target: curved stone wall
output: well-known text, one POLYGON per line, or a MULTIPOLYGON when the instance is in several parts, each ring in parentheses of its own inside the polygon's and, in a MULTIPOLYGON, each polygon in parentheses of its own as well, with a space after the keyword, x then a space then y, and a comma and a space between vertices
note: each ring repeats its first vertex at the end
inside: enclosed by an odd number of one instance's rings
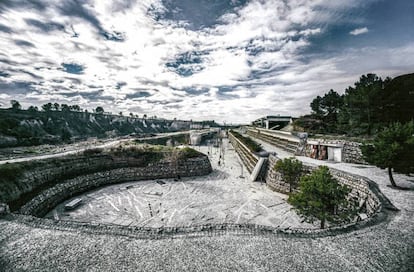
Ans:
POLYGON ((7 203, 13 212, 20 209, 23 213, 39 216, 45 215, 50 208, 67 198, 80 193, 103 185, 128 181, 159 178, 167 178, 179 176, 196 176, 209 174, 212 170, 208 157, 202 154, 198 157, 190 158, 174 158, 164 153, 149 152, 134 156, 127 156, 123 154, 97 154, 90 156, 79 155, 56 158, 18 164, 23 173, 18 178, 10 182, 6 181, 1 182, 2 188, 0 202, 7 203))
POLYGON ((171 162, 161 162, 149 165, 145 167, 133 167, 116 169, 85 175, 79 176, 75 178, 66 180, 54 186, 43 191, 27 203, 20 208, 19 212, 28 215, 33 215, 39 217, 43 217, 49 211, 64 200, 76 195, 90 190, 96 188, 111 184, 133 181, 175 177, 179 175, 183 177, 207 175, 211 172, 211 166, 208 157, 204 156, 200 158, 190 158, 180 163, 177 168, 171 166, 171 162))

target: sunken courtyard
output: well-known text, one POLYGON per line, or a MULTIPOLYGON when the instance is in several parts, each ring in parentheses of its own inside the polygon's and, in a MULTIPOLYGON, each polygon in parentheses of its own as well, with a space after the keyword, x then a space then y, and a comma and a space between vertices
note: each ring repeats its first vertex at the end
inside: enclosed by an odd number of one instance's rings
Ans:
MULTIPOLYGON (((190 147, 170 145, 174 137, 148 137, 146 141, 124 140, 68 154, 57 154, 37 158, 9 161, 1 165, 4 175, 2 185, 0 266, 4 271, 25 270, 88 270, 126 271, 134 268, 145 271, 164 270, 219 271, 227 270, 260 271, 295 271, 306 267, 308 271, 409 271, 413 261, 413 192, 409 190, 396 192, 388 186, 382 170, 366 164, 355 164, 361 159, 352 143, 343 141, 341 159, 348 162, 337 162, 335 155, 323 160, 312 158, 312 141, 304 145, 300 138, 286 133, 251 127, 238 132, 211 129, 185 135, 194 144, 190 147), (320 165, 326 165, 334 177, 351 188, 350 194, 356 201, 359 211, 350 222, 329 225, 322 230, 317 222, 309 223, 299 216, 288 202, 289 186, 272 166, 279 160, 295 155, 308 172, 320 165), (249 137, 265 148, 260 154, 251 150, 241 137, 249 137), (164 145, 151 145, 154 141, 168 144, 164 145)), ((408 176, 398 175, 405 185, 411 185, 408 176)), ((339 146, 339 142, 327 144, 330 148, 339 146)))

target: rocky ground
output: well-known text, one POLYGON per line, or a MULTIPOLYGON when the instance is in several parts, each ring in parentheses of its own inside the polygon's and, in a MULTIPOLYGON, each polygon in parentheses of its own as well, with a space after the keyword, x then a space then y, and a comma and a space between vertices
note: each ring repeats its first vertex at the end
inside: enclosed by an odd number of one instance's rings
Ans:
MULTIPOLYGON (((62 231, 44 228, 35 228, 15 220, 0 219, 0 270, 9 271, 223 271, 413 271, 414 263, 414 178, 401 175, 395 175, 396 182, 408 190, 397 190, 390 187, 386 171, 370 166, 322 162, 302 157, 298 158, 302 160, 320 164, 327 164, 331 167, 368 177, 376 182, 381 190, 400 211, 392 214, 387 220, 370 227, 339 235, 320 238, 301 238, 294 235, 289 236, 269 235, 236 235, 232 233, 194 237, 181 237, 157 239, 139 239, 116 235, 92 234, 81 231, 62 231)), ((270 151, 276 151, 281 157, 290 155, 266 145, 270 151)))

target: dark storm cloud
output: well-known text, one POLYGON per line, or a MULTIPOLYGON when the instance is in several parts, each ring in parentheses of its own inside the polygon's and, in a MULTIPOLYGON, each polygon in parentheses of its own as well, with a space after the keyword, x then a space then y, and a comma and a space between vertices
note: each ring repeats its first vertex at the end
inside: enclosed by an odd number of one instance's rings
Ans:
POLYGON ((65 26, 63 25, 52 21, 48 22, 42 22, 38 20, 34 19, 25 19, 26 24, 30 26, 32 26, 44 32, 49 32, 57 30, 63 31, 65 28, 65 26))
POLYGON ((0 25, 0 32, 8 33, 10 33, 8 34, 13 33, 13 30, 9 27, 5 25, 1 24, 0 25))
POLYGON ((7 83, 5 82, 1 82, 0 80, 0 88, 1 92, 7 94, 11 95, 24 94, 34 90, 35 83, 34 82, 26 81, 16 81, 7 83))
POLYGON ((183 91, 187 94, 189 95, 196 96, 203 94, 205 94, 209 92, 209 88, 185 88, 181 91, 183 91))
POLYGON ((104 100, 108 100, 113 101, 114 99, 115 98, 111 96, 107 96, 103 95, 104 90, 97 90, 95 91, 86 91, 66 92, 59 92, 59 94, 69 98, 73 97, 80 96, 87 99, 91 101, 104 100))
POLYGON ((135 0, 117 0, 112 3, 112 11, 117 12, 125 11, 130 9, 135 5, 137 1, 135 0))
POLYGON ((127 85, 127 83, 125 82, 117 82, 116 86, 114 87, 118 90, 122 88, 122 87, 127 85))
POLYGON ((0 12, 9 9, 33 9, 41 11, 45 10, 47 7, 47 3, 44 3, 44 1, 32 0, 1 0, 0 3, 0 12))
POLYGON ((179 22, 185 22, 185 27, 189 29, 196 30, 207 27, 211 27, 218 23, 221 16, 226 13, 231 12, 236 8, 244 5, 249 1, 245 0, 236 1, 226 0, 200 0, 196 1, 192 0, 164 0, 163 3, 166 9, 162 11, 156 10, 150 10, 149 12, 158 20, 169 20, 179 22))
POLYGON ((96 15, 95 15, 84 7, 81 1, 75 0, 68 0, 63 2, 63 4, 57 8, 60 10, 61 14, 70 17, 76 17, 84 20, 94 27, 98 32, 101 36, 108 40, 115 41, 124 41, 125 39, 124 35, 120 32, 115 32, 111 33, 105 30, 96 15))
POLYGON ((81 65, 74 63, 62 63, 61 65, 63 66, 63 70, 68 73, 75 74, 83 74, 83 72, 85 68, 81 65))
POLYGON ((172 60, 167 62, 166 65, 169 69, 181 76, 186 77, 190 76, 196 73, 201 71, 205 68, 203 64, 203 58, 209 54, 208 50, 203 52, 201 51, 191 51, 187 52, 181 54, 177 56, 172 60))
POLYGON ((127 94, 126 97, 128 99, 141 98, 150 97, 151 95, 152 94, 146 91, 139 91, 131 94, 127 94))
POLYGON ((2 71, 0 71, 0 77, 5 77, 5 78, 10 76, 10 74, 6 72, 2 71))
POLYGON ((14 43, 19 46, 26 47, 34 47, 36 46, 32 43, 24 40, 14 40, 14 43))

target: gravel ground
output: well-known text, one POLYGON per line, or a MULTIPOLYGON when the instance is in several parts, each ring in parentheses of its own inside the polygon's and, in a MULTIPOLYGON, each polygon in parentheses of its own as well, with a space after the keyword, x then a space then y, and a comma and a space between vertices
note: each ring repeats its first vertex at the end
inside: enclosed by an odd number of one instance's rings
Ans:
MULTIPOLYGON (((299 157, 300 160, 321 164, 327 164, 331 167, 368 177, 377 183, 380 189, 400 211, 379 224, 349 233, 323 238, 312 238, 284 237, 265 235, 240 235, 227 234, 212 236, 152 240, 110 235, 96 235, 73 231, 63 231, 35 228, 14 221, 0 220, 0 270, 5 271, 365 271, 414 271, 414 185, 413 178, 401 175, 395 175, 396 183, 411 190, 398 190, 388 187, 389 181, 385 171, 374 167, 339 163, 327 163, 299 157)), ((272 149, 282 156, 282 150, 272 149)))
POLYGON ((109 186, 75 197, 82 198, 82 205, 73 211, 65 211, 63 206, 74 198, 69 199, 50 212, 46 217, 72 221, 106 223, 131 226, 162 227, 199 225, 208 224, 233 223, 245 223, 285 228, 316 228, 316 226, 303 222, 286 201, 286 195, 276 193, 270 190, 264 183, 251 183, 247 172, 241 177, 241 161, 229 142, 224 140, 223 147, 224 152, 219 152, 218 148, 198 147, 199 150, 209 155, 214 172, 209 175, 201 177, 184 178, 178 182, 170 179, 131 182, 109 186), (220 165, 217 164, 221 155, 222 159, 220 165))

